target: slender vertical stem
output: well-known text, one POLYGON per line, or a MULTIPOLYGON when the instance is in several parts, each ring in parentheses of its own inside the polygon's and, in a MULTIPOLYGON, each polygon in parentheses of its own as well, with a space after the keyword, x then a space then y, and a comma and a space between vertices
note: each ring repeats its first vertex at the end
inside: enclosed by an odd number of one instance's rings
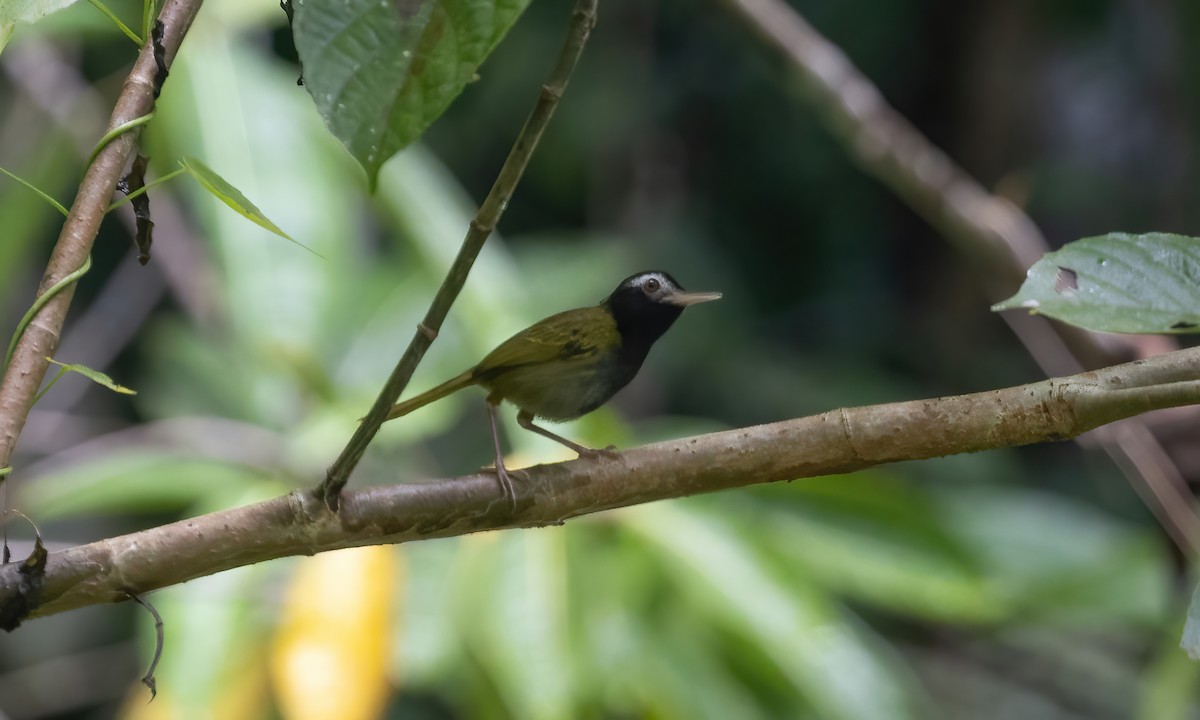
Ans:
POLYGON ((560 100, 595 23, 598 0, 577 0, 564 44, 555 65, 541 89, 535 105, 520 132, 488 195, 472 221, 459 251, 412 340, 366 416, 327 473, 325 480, 317 491, 330 509, 336 511, 339 493, 385 419, 389 409, 399 398, 436 335, 465 282, 474 261, 502 215, 560 100))

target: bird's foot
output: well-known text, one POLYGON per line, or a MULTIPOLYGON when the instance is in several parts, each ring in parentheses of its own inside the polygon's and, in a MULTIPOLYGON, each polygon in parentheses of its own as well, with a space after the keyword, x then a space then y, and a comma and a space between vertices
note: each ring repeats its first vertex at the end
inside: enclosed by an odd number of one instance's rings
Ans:
POLYGON ((517 498, 514 486, 509 473, 503 465, 494 465, 481 468, 486 472, 494 473, 497 477, 501 492, 501 497, 490 502, 485 512, 490 512, 492 507, 496 502, 503 501, 508 505, 510 513, 515 513, 517 506, 517 498))
POLYGON ((615 445, 610 445, 604 448, 597 449, 582 447, 577 449, 580 458, 591 459, 615 459, 621 457, 615 445))

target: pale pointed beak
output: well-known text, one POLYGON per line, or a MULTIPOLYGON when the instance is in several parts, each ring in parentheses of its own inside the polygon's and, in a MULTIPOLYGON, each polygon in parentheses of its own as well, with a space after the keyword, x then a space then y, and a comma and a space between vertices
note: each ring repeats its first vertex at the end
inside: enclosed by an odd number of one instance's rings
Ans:
POLYGON ((680 292, 663 297, 662 301, 666 303, 682 307, 686 307, 691 305, 713 301, 721 299, 723 293, 717 292, 680 292))

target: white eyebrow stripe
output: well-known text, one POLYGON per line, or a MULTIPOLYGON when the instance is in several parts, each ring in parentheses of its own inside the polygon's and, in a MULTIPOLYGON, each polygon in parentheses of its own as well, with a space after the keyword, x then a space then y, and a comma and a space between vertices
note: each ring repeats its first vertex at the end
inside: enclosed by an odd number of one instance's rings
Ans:
POLYGON ((663 275, 663 273, 657 272, 650 272, 637 276, 631 281, 631 285, 635 287, 642 287, 649 279, 655 279, 659 282, 661 286, 672 287, 676 285, 663 275))

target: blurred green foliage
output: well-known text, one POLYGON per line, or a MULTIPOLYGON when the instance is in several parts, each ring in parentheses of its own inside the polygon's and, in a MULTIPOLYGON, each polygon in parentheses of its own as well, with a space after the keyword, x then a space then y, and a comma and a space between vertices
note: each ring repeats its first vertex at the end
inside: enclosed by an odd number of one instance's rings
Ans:
MULTIPOLYGON (((922 462, 612 512, 556 528, 414 544, 395 550, 406 562, 388 718, 1198 718, 1197 671, 1175 647, 1186 598, 1177 556, 1115 467, 1072 444, 922 462)), ((383 165, 375 195, 296 82, 284 17, 272 4, 209 0, 184 44, 144 140, 154 177, 191 154, 227 179, 316 257, 237 216, 195 184, 176 180, 150 194, 157 230, 154 261, 137 269, 126 208, 104 223, 91 272, 81 281, 58 360, 98 368, 139 393, 130 399, 66 376, 32 413, 10 481, 11 503, 36 517, 52 546, 84 542, 316 484, 410 338, 531 103, 560 40, 567 6, 535 2, 424 142, 383 165)), ((543 145, 412 386, 416 392, 464 369, 518 328, 561 309, 597 301, 630 271, 661 266, 690 288, 726 292, 703 318, 689 315, 658 345, 638 379, 611 404, 563 431, 592 445, 631 444, 852 405, 995 387, 1036 378, 1036 370, 988 307, 978 275, 893 197, 860 175, 775 64, 716 5, 616 0, 601 7, 601 22, 543 145)), ((798 4, 912 119, 980 179, 1025 202, 1052 237, 1063 239, 1144 225, 1183 232, 1196 224, 1194 149, 1200 137, 1193 43, 1200 21, 1190 5, 912 1, 798 4)), ((88 149, 100 134, 134 49, 88 4, 19 30, 0 60, 0 164, 68 203, 88 149)), ((34 621, 0 640, 0 710, 14 717, 89 717, 144 703, 138 680, 153 628, 130 604, 34 621)), ((159 690, 186 717, 211 714, 265 652, 294 561, 277 561, 191 582, 153 595, 168 627, 159 690)), ((385 427, 352 482, 385 483, 471 471, 490 459, 482 397, 465 392, 385 427)), ((21 187, 0 178, 0 316, 10 328, 25 311, 61 218, 21 187)), ((507 444, 524 463, 561 458, 559 447, 519 430, 506 413, 507 444)), ((136 17, 141 3, 112 3, 122 18, 136 17)))

